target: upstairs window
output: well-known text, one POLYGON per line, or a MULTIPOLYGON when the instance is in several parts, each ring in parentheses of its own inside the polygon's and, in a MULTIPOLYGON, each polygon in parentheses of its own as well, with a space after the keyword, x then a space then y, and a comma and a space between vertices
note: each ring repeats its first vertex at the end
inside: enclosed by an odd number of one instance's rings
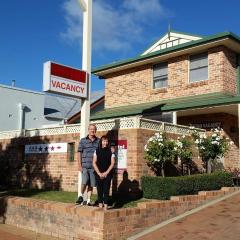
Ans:
POLYGON ((208 79, 208 53, 203 53, 199 54, 190 56, 189 60, 190 62, 189 77, 189 81, 190 83, 208 79))
POLYGON ((154 89, 158 88, 162 88, 167 87, 168 75, 168 63, 161 63, 153 66, 153 87, 154 89))

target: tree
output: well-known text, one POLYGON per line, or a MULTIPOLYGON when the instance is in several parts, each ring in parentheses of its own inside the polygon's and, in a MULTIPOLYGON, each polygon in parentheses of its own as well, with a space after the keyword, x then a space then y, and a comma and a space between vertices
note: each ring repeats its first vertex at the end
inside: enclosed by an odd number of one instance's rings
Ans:
POLYGON ((165 166, 166 162, 172 162, 176 159, 177 153, 177 148, 176 143, 174 140, 166 138, 166 134, 165 132, 156 133, 156 134, 150 138, 145 146, 144 157, 147 161, 147 165, 152 169, 157 176, 160 176, 165 177, 165 166))
POLYGON ((192 135, 199 151, 199 155, 200 155, 205 166, 206 172, 209 173, 211 172, 211 165, 212 161, 216 160, 219 158, 224 156, 229 149, 230 144, 234 142, 230 142, 228 138, 226 138, 222 129, 214 129, 207 133, 201 133, 201 134, 196 131, 194 131, 192 135))

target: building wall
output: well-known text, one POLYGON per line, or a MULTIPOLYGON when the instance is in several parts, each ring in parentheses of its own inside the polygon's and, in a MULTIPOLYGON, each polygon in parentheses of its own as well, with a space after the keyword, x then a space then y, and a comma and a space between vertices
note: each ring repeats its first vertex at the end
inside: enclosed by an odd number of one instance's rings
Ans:
POLYGON ((224 166, 226 169, 233 168, 240 168, 239 153, 238 122, 238 118, 237 116, 225 113, 215 113, 215 114, 193 115, 192 116, 178 117, 177 122, 178 124, 183 125, 187 125, 187 126, 191 125, 205 129, 208 131, 212 128, 213 128, 214 124, 219 125, 223 129, 225 134, 230 140, 234 142, 234 143, 231 147, 231 151, 228 152, 224 158, 224 166), (209 127, 205 127, 208 125, 209 123, 209 127), (200 126, 198 125, 201 124, 200 126))
POLYGON ((189 62, 188 60, 189 56, 185 55, 173 58, 168 60, 168 88, 156 89, 151 88, 153 84, 152 67, 150 64, 110 74, 105 76, 106 81, 105 94, 105 108, 111 108, 120 106, 164 100, 173 98, 218 92, 230 93, 231 94, 236 94, 236 76, 237 78, 236 69, 236 54, 223 46, 208 49, 209 56, 208 54, 209 63, 208 67, 209 73, 209 80, 192 83, 188 83, 188 68, 189 62))
POLYGON ((0 108, 1 115, 0 122, 0 131, 15 130, 19 130, 19 122, 20 116, 19 103, 25 104, 26 106, 23 117, 24 124, 23 126, 28 129, 33 128, 40 128, 44 120, 44 94, 28 91, 18 90, 20 89, 4 86, 0 86, 0 103, 1 101, 0 108))
MULTIPOLYGON (((77 151, 79 140, 79 134, 66 134, 27 138, 19 138, 3 140, 0 140, 0 158, 3 156, 7 157, 10 161, 13 169, 17 169, 19 166, 23 167, 21 171, 17 171, 12 180, 14 182, 19 183, 23 186, 29 186, 28 182, 32 187, 58 189, 69 191, 77 191, 78 170, 77 163, 77 151), (69 148, 67 153, 43 154, 24 154, 24 145, 30 144, 65 143, 64 142, 75 144, 74 162, 70 160, 70 155, 69 148)), ((114 131, 100 131, 96 134, 100 136, 107 134, 111 140, 127 140, 127 167, 126 171, 122 170, 116 172, 113 179, 112 186, 112 193, 137 194, 139 194, 140 180, 143 175, 153 175, 153 172, 148 167, 144 158, 144 147, 148 140, 156 131, 144 129, 122 129, 114 131)), ((239 158, 239 152, 237 146, 234 145, 229 152, 229 156, 225 158, 226 167, 240 167, 239 158)), ((200 159, 196 150, 193 159, 196 164, 196 168, 200 169, 202 167, 200 159)), ((167 176, 172 176, 177 173, 177 169, 173 166, 169 166, 168 170, 165 172, 167 176)), ((180 135, 174 134, 167 134, 168 138, 176 139, 180 135)))
MULTIPOLYGON (((7 156, 10 161, 14 169, 20 166, 25 162, 26 164, 25 170, 20 172, 19 173, 15 180, 21 180, 22 184, 26 184, 27 177, 31 183, 31 186, 39 188, 52 188, 70 191, 77 191, 77 178, 78 174, 77 161, 77 149, 79 141, 79 134, 63 134, 61 135, 54 135, 41 137, 23 138, 19 138, 3 140, 0 140, 0 145, 1 155, 7 156), (60 142, 75 143, 75 152, 74 161, 70 161, 69 153, 41 154, 24 154, 24 146, 27 144, 35 144, 62 143, 60 142)), ((126 129, 128 130, 110 131, 103 131, 96 133, 99 137, 106 134, 113 140, 127 140, 127 175, 124 175, 124 171, 118 171, 113 178, 112 191, 117 193, 121 184, 121 189, 127 187, 124 190, 130 191, 131 187, 133 184, 135 189, 139 188, 141 176, 148 174, 153 174, 147 165, 143 155, 144 147, 147 141, 155 132, 151 130, 137 129, 126 129)))

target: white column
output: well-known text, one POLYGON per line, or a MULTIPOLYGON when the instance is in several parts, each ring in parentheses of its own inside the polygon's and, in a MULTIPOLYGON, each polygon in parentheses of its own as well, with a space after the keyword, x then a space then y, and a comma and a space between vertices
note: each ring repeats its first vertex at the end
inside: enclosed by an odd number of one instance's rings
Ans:
POLYGON ((27 106, 24 104, 20 103, 18 104, 19 110, 19 125, 18 123, 19 127, 19 130, 22 131, 24 127, 24 108, 27 106))
POLYGON ((88 74, 88 94, 87 99, 82 100, 81 115, 81 121, 80 136, 81 138, 86 136, 88 131, 88 127, 90 119, 90 103, 91 81, 91 59, 92 37, 92 0, 79 0, 80 5, 83 11, 83 39, 82 60, 82 70, 86 71, 88 74))
POLYGON ((175 111, 176 112, 172 112, 173 116, 173 124, 177 124, 177 112, 175 111))
MULTIPOLYGON (((82 138, 86 136, 88 131, 88 127, 90 120, 90 103, 91 81, 91 59, 92 37, 92 0, 78 0, 78 1, 83 12, 83 38, 82 59, 82 70, 86 71, 88 74, 88 79, 87 77, 88 85, 88 95, 86 99, 82 99, 81 103, 81 121, 80 134, 80 138, 82 138)), ((80 171, 79 170, 78 177, 78 196, 80 195, 81 189, 82 179, 82 175, 80 171)))

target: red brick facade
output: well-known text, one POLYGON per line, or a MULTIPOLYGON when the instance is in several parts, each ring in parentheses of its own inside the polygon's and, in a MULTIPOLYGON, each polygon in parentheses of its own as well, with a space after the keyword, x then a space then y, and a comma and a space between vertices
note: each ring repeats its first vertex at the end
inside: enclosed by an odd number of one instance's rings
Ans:
POLYGON ((168 60, 168 87, 160 89, 153 89, 153 80, 152 65, 147 65, 113 73, 105 76, 106 81, 105 94, 105 108, 112 108, 122 106, 126 106, 134 104, 158 101, 180 97, 184 97, 188 96, 218 92, 229 93, 235 95, 237 90, 236 83, 237 72, 236 74, 236 54, 224 46, 219 46, 208 50, 208 64, 209 78, 210 79, 194 83, 189 83, 189 55, 185 55, 169 59, 168 60))

